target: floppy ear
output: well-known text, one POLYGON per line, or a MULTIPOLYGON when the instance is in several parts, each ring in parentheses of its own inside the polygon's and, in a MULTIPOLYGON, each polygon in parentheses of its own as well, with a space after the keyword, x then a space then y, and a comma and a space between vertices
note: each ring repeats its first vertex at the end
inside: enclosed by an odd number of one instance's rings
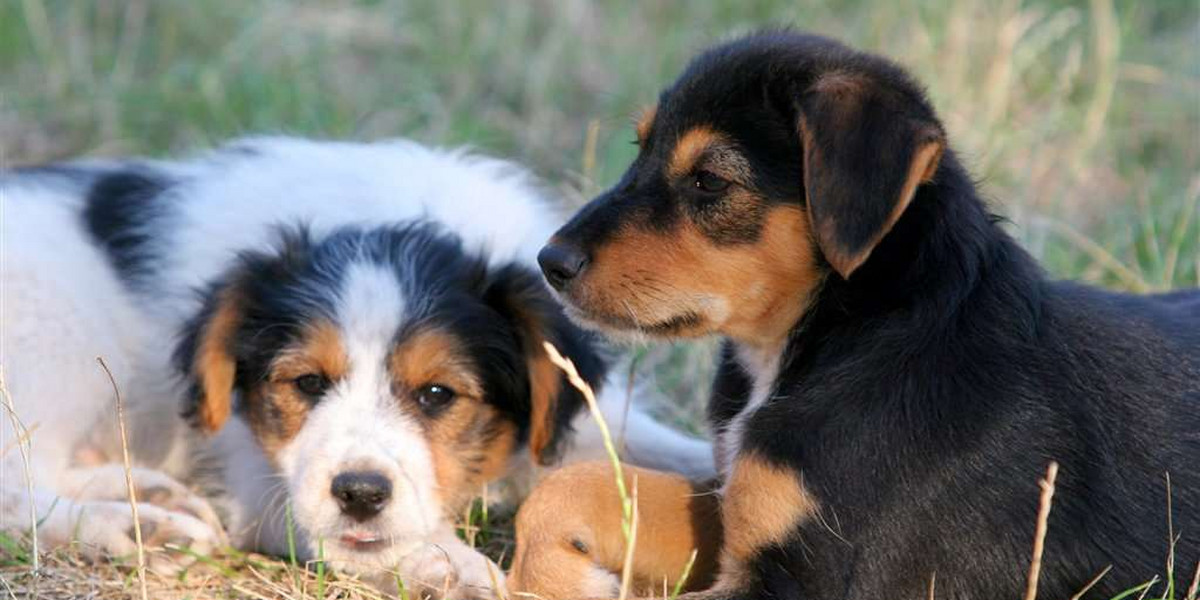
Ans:
POLYGON ((845 279, 867 260, 868 256, 908 208, 919 185, 933 180, 945 146, 943 129, 922 99, 911 97, 860 74, 831 73, 821 76, 801 97, 799 126, 803 150, 803 167, 808 208, 818 244, 829 263, 845 279))
POLYGON ((528 441, 531 452, 539 464, 546 465, 556 461, 562 441, 570 431, 570 422, 584 404, 583 396, 568 383, 564 375, 550 360, 542 343, 549 342, 574 363, 580 374, 598 393, 607 367, 592 336, 571 323, 546 289, 541 277, 530 269, 512 263, 493 272, 485 296, 485 302, 507 319, 518 336, 528 381, 529 403, 528 441))
POLYGON ((177 367, 190 379, 190 396, 184 411, 184 417, 207 434, 215 433, 224 425, 232 411, 232 398, 237 370, 233 347, 234 339, 243 319, 243 298, 237 283, 227 283, 218 287, 208 295, 202 309, 196 317, 188 323, 174 356, 177 367))

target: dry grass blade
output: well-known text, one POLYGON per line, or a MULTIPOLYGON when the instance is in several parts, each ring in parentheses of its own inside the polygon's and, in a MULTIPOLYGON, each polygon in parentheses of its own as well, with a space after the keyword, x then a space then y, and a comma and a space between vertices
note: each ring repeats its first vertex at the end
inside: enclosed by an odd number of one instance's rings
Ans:
POLYGON ((1094 577, 1078 592, 1069 599, 1071 600, 1079 600, 1099 582, 1104 577, 1111 571, 1113 565, 1108 565, 1103 569, 1094 577))
POLYGON ((30 455, 31 449, 30 436, 32 429, 27 428, 18 416, 7 386, 3 365, 0 365, 0 398, 9 417, 14 433, 18 439, 18 447, 22 462, 27 496, 29 503, 31 558, 31 571, 35 580, 40 570, 40 562, 37 530, 38 520, 34 493, 33 478, 30 463, 30 455))
POLYGON ((927 600, 935 600, 936 582, 936 571, 931 574, 929 583, 927 600))
POLYGON ((543 346, 551 361, 567 375, 568 380, 584 397, 590 412, 600 431, 604 446, 614 471, 617 489, 622 505, 622 527, 626 542, 625 562, 622 570, 620 599, 624 600, 627 596, 631 575, 632 559, 636 541, 637 512, 636 503, 636 478, 634 484, 634 496, 632 500, 626 488, 620 457, 605 419, 599 408, 594 392, 589 384, 582 379, 573 363, 562 355, 554 345, 544 341, 543 346))
POLYGON ((493 596, 499 600, 508 600, 504 587, 500 583, 495 568, 490 561, 486 565, 490 581, 491 589, 493 596))
POLYGON ((1174 532, 1173 519, 1172 492, 1170 475, 1168 471, 1164 475, 1165 479, 1166 495, 1168 538, 1168 552, 1166 568, 1166 576, 1168 584, 1168 595, 1174 599, 1175 572, 1174 570, 1175 562, 1175 547, 1178 540, 1174 532))
POLYGON ((1197 561, 1192 580, 1188 590, 1185 596, 1185 600, 1197 600, 1198 596, 1197 595, 1200 590, 1200 561, 1197 561))
POLYGON ((1152 287, 1144 278, 1119 260, 1096 242, 1064 223, 1053 220, 1042 220, 1048 227, 1066 239, 1087 255, 1093 262, 1106 269, 1118 278, 1125 287, 1138 293, 1147 293, 1151 291, 1152 287))
POLYGON ((123 466, 127 487, 128 499, 132 515, 136 549, 137 570, 142 600, 149 600, 146 577, 145 554, 138 510, 135 487, 133 482, 131 461, 128 450, 128 440, 124 417, 124 408, 121 395, 113 375, 103 358, 98 356, 96 360, 104 371, 113 389, 116 404, 117 420, 121 443, 123 466))
POLYGON ((594 392, 589 384, 582 379, 573 363, 562 355, 554 345, 544 341, 543 346, 553 363, 566 374, 570 383, 581 392, 592 416, 596 422, 600 432, 605 449, 614 470, 617 489, 622 501, 623 513, 623 532, 628 542, 631 534, 632 505, 625 484, 620 457, 614 443, 606 421, 598 406, 594 392))
POLYGON ((1142 590, 1136 600, 1144 600, 1151 590, 1156 586, 1160 579, 1156 574, 1153 578, 1142 587, 1142 590))
POLYGON ((1164 260, 1163 275, 1163 283, 1168 289, 1174 281, 1180 253, 1187 236, 1187 231, 1200 200, 1200 176, 1192 180, 1187 190, 1181 216, 1177 218, 1175 227, 1172 232, 1164 260))
POLYGON ((14 449, 25 445, 31 438, 33 433, 38 429, 38 423, 35 423, 33 426, 26 428, 18 438, 9 443, 2 449, 0 449, 0 458, 2 458, 14 449))
POLYGON ((1038 582, 1040 575, 1042 557, 1044 549, 1044 543, 1048 528, 1048 522, 1058 469, 1058 463, 1053 461, 1048 466, 1046 476, 1039 483, 1041 490, 1038 515, 1032 557, 1029 569, 1026 589, 1025 600, 1035 600, 1037 596, 1038 582))
POLYGON ((632 487, 632 511, 630 527, 631 534, 627 540, 623 564, 619 596, 618 600, 627 600, 632 582, 632 567, 634 555, 636 548, 637 530, 639 517, 638 502, 638 481, 635 474, 632 487))

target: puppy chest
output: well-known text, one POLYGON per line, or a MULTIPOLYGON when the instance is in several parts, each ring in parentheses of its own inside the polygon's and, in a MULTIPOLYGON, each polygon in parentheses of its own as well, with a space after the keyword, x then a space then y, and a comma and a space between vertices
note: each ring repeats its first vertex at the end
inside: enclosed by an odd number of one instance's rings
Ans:
POLYGON ((737 355, 738 361, 750 378, 747 400, 740 410, 735 413, 719 431, 716 441, 719 474, 723 479, 727 479, 742 447, 745 436, 752 433, 747 430, 748 424, 757 411, 770 400, 775 389, 779 368, 778 354, 762 352, 739 348, 737 355))

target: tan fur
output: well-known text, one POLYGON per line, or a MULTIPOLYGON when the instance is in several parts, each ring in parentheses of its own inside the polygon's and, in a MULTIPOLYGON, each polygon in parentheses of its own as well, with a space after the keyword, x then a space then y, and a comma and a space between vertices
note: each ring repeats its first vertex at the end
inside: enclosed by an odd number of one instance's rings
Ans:
POLYGON ((389 365, 393 381, 406 391, 410 392, 424 385, 439 384, 448 386, 457 391, 460 396, 480 398, 484 391, 468 354, 457 337, 438 328, 425 328, 416 332, 400 343, 392 352, 389 365))
POLYGON ((700 126, 692 129, 681 136, 672 152, 672 157, 667 169, 667 174, 674 178, 683 177, 705 169, 729 181, 744 185, 748 183, 751 175, 750 163, 746 157, 729 144, 727 137, 706 126, 700 126))
MULTIPOLYGON (((517 518, 517 545, 508 582, 510 593, 528 593, 549 599, 607 596, 616 591, 608 588, 622 570, 626 543, 622 531, 622 510, 610 462, 589 462, 569 466, 546 477, 523 504, 517 518)), ((664 578, 670 588, 681 574, 693 549, 699 551, 686 589, 702 589, 712 581, 721 531, 715 495, 700 493, 684 477, 624 465, 626 487, 631 490, 637 480, 639 523, 633 566, 634 591, 643 594, 661 593, 664 578)))
POLYGON ((684 133, 676 143, 667 167, 667 174, 672 177, 680 177, 693 171, 697 163, 708 149, 724 142, 724 136, 711 128, 706 126, 697 126, 684 133))
POLYGON ((241 297, 233 288, 227 288, 219 294, 215 311, 203 331, 192 367, 199 384, 201 397, 199 402, 198 423, 206 433, 216 433, 224 424, 232 412, 232 395, 236 372, 236 364, 229 347, 240 323, 241 317, 241 297))
POLYGON ((530 381, 531 408, 529 442, 530 451, 539 464, 545 464, 543 453, 553 440, 555 410, 562 383, 562 374, 550 361, 548 356, 539 348, 534 350, 535 354, 527 359, 530 381))
POLYGON ((334 382, 345 376, 349 368, 348 357, 343 346, 340 332, 335 325, 327 320, 306 326, 305 332, 296 344, 281 351, 271 365, 271 379, 291 380, 306 374, 320 374, 334 382))
POLYGON ((502 474, 517 443, 517 433, 514 425, 501 417, 497 411, 477 398, 459 397, 451 407, 431 422, 428 428, 428 438, 438 490, 447 517, 452 518, 460 514, 463 507, 479 494, 482 485, 502 474))
POLYGON ((405 340, 393 351, 390 363, 394 391, 400 398, 401 409, 418 415, 420 410, 411 394, 423 386, 436 384, 448 386, 456 391, 458 397, 445 411, 426 421, 426 430, 439 492, 448 516, 455 516, 478 492, 482 484, 501 475, 517 442, 516 427, 483 400, 483 387, 460 340, 450 333, 434 328, 428 328, 419 331, 405 340))
POLYGON ((747 580, 746 564, 759 552, 773 545, 781 543, 801 525, 813 517, 818 509, 818 503, 804 487, 799 474, 786 468, 775 466, 754 455, 743 455, 737 459, 723 493, 722 518, 726 531, 721 560, 721 572, 717 588, 736 588, 747 580))
MULTIPOLYGON (((613 240, 598 248, 588 274, 587 286, 579 300, 593 314, 611 315, 612 319, 628 326, 627 320, 638 319, 637 325, 649 326, 688 311, 700 316, 699 322, 668 332, 671 336, 695 336, 720 333, 757 347, 774 347, 807 308, 802 300, 820 284, 820 274, 813 255, 807 212, 797 207, 780 206, 766 211, 759 241, 749 244, 717 245, 686 219, 675 229, 663 233, 630 228, 618 233, 613 240)), ((762 202, 745 197, 744 202, 762 202)))
POLYGON ((309 325, 296 343, 282 350, 271 364, 267 380, 250 390, 247 400, 248 421, 264 451, 271 457, 300 431, 311 408, 311 401, 295 388, 295 379, 308 374, 319 374, 334 382, 344 377, 350 367, 338 328, 327 320, 309 325))
MULTIPOLYGON (((846 252, 833 243, 821 243, 825 257, 838 273, 847 278, 867 260, 874 249, 900 218, 911 202, 919 185, 930 181, 937 170, 944 147, 941 131, 931 130, 923 135, 929 140, 918 147, 911 160, 906 181, 884 225, 859 252, 846 252)), ((829 123, 820 123, 819 127, 839 131, 855 129, 861 116, 862 105, 873 91, 880 93, 870 80, 862 75, 835 71, 822 76, 811 88, 812 93, 836 97, 836 110, 829 123)), ((804 161, 807 168, 820 168, 824 161, 811 130, 811 125, 802 117, 798 124, 805 154, 804 161)), ((831 240, 835 238, 836 223, 828 220, 817 233, 820 240, 831 240)), ((808 203, 820 202, 820 198, 810 198, 808 203)), ((886 160, 890 157, 880 156, 879 160, 886 160)))
MULTIPOLYGON (((944 149, 944 144, 940 139, 925 143, 916 150, 909 166, 908 174, 899 196, 882 228, 877 231, 861 251, 854 253, 840 252, 836 244, 824 249, 826 258, 830 263, 843 277, 847 277, 861 266, 869 257, 874 249, 900 218, 907 209, 915 195, 917 187, 924 183, 928 183, 936 172, 944 149)), ((835 223, 829 222, 825 225, 832 228, 835 223)), ((831 237, 830 233, 826 231, 826 235, 831 237)))
POLYGON ((550 360, 544 349, 546 323, 542 322, 540 317, 519 305, 511 307, 522 336, 530 387, 530 407, 529 448, 534 459, 538 464, 546 465, 552 457, 545 451, 553 444, 555 433, 555 416, 558 400, 564 381, 562 373, 550 360))
POLYGON ((639 144, 644 144, 654 123, 657 111, 657 105, 652 105, 643 110, 637 119, 635 126, 636 133, 639 144))

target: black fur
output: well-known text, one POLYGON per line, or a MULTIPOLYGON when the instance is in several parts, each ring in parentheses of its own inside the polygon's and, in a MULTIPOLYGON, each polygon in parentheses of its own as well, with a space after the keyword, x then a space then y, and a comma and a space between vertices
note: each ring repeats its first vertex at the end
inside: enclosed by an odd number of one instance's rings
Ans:
MULTIPOLYGON (((599 388, 606 368, 590 335, 568 322, 533 270, 514 264, 489 269, 485 258, 465 252, 458 239, 432 223, 416 223, 370 228, 344 227, 317 239, 304 227, 283 229, 275 252, 244 252, 223 280, 213 283, 205 293, 204 308, 186 326, 174 357, 180 372, 189 373, 205 325, 212 319, 222 290, 235 290, 240 302, 240 323, 229 350, 236 361, 236 387, 242 396, 267 375, 271 360, 300 333, 302 324, 332 317, 343 277, 350 266, 365 262, 392 270, 410 309, 395 335, 398 342, 418 327, 435 324, 464 342, 480 370, 487 401, 518 426, 521 441, 527 441, 530 427, 530 388, 526 357, 533 349, 534 337, 549 339, 575 361, 585 379, 599 388)), ((582 396, 565 384, 555 411, 555 441, 542 458, 551 459, 582 404, 582 396)), ((194 389, 184 417, 195 419, 198 408, 199 389, 194 389)), ((247 411, 244 401, 239 401, 237 411, 247 411)))
MULTIPOLYGON (((935 573, 937 599, 1020 598, 1030 559, 1041 478, 1051 460, 1061 464, 1046 545, 1039 598, 1069 598, 1109 564, 1113 567, 1088 596, 1103 599, 1163 573, 1169 551, 1166 475, 1171 477, 1177 587, 1189 576, 1200 554, 1200 291, 1141 297, 1048 280, 1033 260, 996 224, 954 153, 947 150, 931 183, 921 186, 908 209, 860 268, 844 279, 825 265, 825 282, 789 339, 771 398, 748 421, 742 449, 797 472, 822 509, 820 517, 800 525, 785 543, 765 549, 750 564, 751 580, 729 598, 924 598, 935 573)), ((735 41, 700 55, 663 95, 647 144, 619 184, 584 208, 555 238, 590 251, 630 224, 668 229, 687 213, 655 168, 678 133, 703 123, 733 138, 751 159, 756 186, 773 202, 808 204, 815 228, 830 219, 835 250, 858 251, 878 231, 917 142, 942 130, 918 86, 896 66, 821 37, 772 32, 735 41), (864 78, 871 86, 854 106, 811 90, 818 77, 835 72, 864 78), (805 164, 801 120, 829 162, 817 173, 805 164), (857 108, 852 121, 838 121, 839 113, 857 108)), ((718 432, 744 404, 750 382, 733 352, 725 350, 710 412, 718 432)))
POLYGON ((136 285, 151 271, 155 256, 153 227, 160 225, 157 219, 168 212, 165 202, 169 202, 169 195, 163 194, 172 186, 172 180, 164 174, 148 168, 128 167, 104 173, 91 183, 82 216, 86 229, 105 250, 117 273, 127 284, 136 285))

